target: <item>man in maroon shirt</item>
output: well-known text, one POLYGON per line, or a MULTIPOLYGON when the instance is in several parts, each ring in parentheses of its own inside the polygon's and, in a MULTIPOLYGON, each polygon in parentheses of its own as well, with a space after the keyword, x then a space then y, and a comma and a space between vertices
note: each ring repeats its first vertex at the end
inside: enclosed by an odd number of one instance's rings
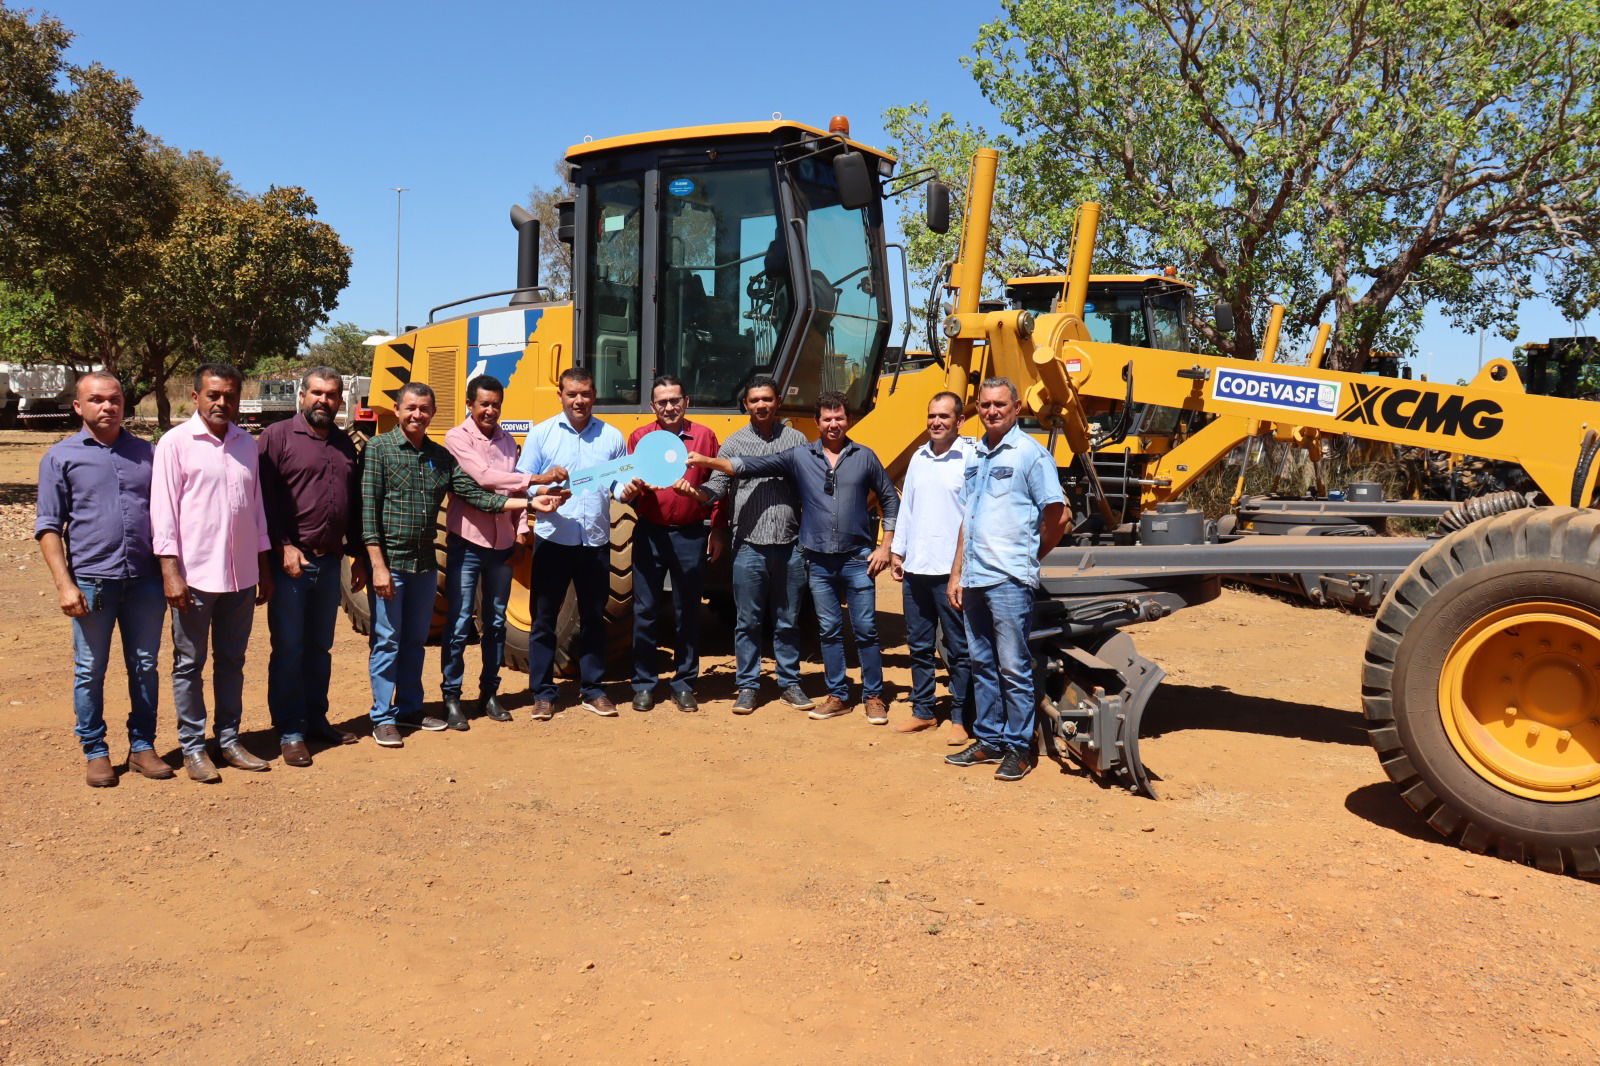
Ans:
POLYGON ((366 562, 355 546, 359 496, 357 454, 352 440, 334 423, 342 402, 342 379, 331 367, 316 367, 304 373, 299 392, 299 413, 264 430, 259 441, 260 481, 272 550, 278 561, 276 591, 267 608, 271 643, 268 677, 268 704, 286 765, 304 767, 313 764, 307 740, 336 744, 357 742, 354 735, 334 728, 328 721, 331 651, 339 608, 342 558, 352 556, 352 589, 359 592, 366 584, 366 562))
MULTIPOLYGON (((707 521, 717 496, 706 483, 710 471, 695 467, 670 487, 643 492, 634 502, 638 515, 633 547, 633 605, 634 711, 649 711, 654 705, 659 672, 656 624, 665 599, 664 582, 670 572, 675 620, 674 673, 671 683, 673 701, 680 711, 698 711, 698 703, 693 690, 699 671, 697 642, 702 590, 706 563, 720 557, 725 532, 711 538, 707 521)), ((686 419, 689 400, 679 379, 664 375, 653 380, 651 396, 656 422, 637 428, 627 440, 630 453, 647 433, 666 430, 687 443, 689 451, 715 457, 720 443, 711 430, 686 419)))

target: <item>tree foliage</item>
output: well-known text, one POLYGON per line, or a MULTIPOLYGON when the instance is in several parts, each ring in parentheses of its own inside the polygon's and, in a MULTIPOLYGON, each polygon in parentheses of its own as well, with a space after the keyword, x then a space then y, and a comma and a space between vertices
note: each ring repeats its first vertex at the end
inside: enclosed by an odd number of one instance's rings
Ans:
POLYGON ((312 343, 304 362, 308 365, 324 365, 332 367, 343 375, 365 375, 371 372, 374 348, 365 344, 366 338, 380 331, 365 329, 352 322, 340 321, 327 327, 322 338, 312 343))
POLYGON ((563 159, 555 162, 556 183, 549 187, 535 185, 529 193, 528 208, 540 221, 539 263, 540 275, 539 284, 548 287, 553 300, 565 300, 570 298, 572 281, 572 249, 558 239, 558 204, 574 197, 574 189, 569 179, 567 166, 563 159))
MULTIPOLYGON (((1327 317, 1336 325, 1330 365, 1359 366, 1374 347, 1409 352, 1427 306, 1438 306, 1460 328, 1514 334, 1516 305, 1537 293, 1575 319, 1600 304, 1600 188, 1600 9, 1585 1, 1521 0, 1490 6, 1467 0, 1373 0, 1366 2, 1259 0, 1004 0, 1004 17, 983 27, 967 65, 984 96, 998 107, 1004 130, 990 132, 914 106, 888 111, 887 123, 907 164, 933 163, 959 180, 973 146, 990 142, 1003 152, 992 261, 1006 274, 1061 268, 1069 257, 1073 204, 1099 198, 1108 209, 1096 269, 1147 268, 1172 263, 1203 289, 1232 305, 1239 328, 1233 336, 1194 324, 1220 351, 1253 359, 1273 297, 1288 303, 1290 335, 1303 335, 1327 317)), ((907 220, 913 255, 924 268, 952 249, 907 220)))

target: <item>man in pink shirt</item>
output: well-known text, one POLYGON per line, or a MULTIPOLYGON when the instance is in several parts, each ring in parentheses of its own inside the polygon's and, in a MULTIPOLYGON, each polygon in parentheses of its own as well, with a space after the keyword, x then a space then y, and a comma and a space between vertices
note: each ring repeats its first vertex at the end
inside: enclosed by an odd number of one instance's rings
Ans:
POLYGON ((210 783, 221 779, 206 750, 207 712, 201 680, 209 646, 214 659, 215 730, 223 758, 236 769, 266 771, 270 767, 237 742, 242 713, 243 668, 256 605, 268 601, 272 590, 270 538, 258 480, 258 454, 255 439, 235 425, 243 383, 239 371, 228 364, 209 363, 196 370, 192 398, 196 410, 190 419, 163 435, 156 447, 150 509, 154 550, 159 559, 165 597, 171 609, 174 656, 172 683, 185 766, 192 780, 210 783))
MULTIPOLYGON (((447 504, 447 538, 445 584, 449 628, 441 644, 442 694, 449 728, 466 731, 470 724, 461 703, 465 665, 465 650, 472 622, 475 594, 481 589, 480 673, 478 687, 480 713, 496 721, 511 721, 511 716, 497 701, 505 637, 505 616, 512 580, 512 556, 517 543, 531 544, 525 511, 489 513, 470 506, 452 493, 447 504)), ((553 479, 516 471, 520 451, 514 439, 499 425, 504 386, 494 377, 480 375, 467 382, 468 417, 445 433, 444 444, 464 472, 487 491, 521 497, 533 486, 547 484, 553 479)))

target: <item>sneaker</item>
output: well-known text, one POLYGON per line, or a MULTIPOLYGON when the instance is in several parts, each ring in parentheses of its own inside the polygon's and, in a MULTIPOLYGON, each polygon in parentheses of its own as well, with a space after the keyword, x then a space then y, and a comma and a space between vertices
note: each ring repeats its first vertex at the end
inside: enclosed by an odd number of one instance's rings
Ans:
POLYGON ((780 700, 790 707, 799 710, 810 711, 817 705, 804 692, 798 684, 786 687, 780 694, 780 700))
POLYGON ((825 720, 841 716, 850 713, 855 705, 830 694, 819 708, 811 710, 808 714, 809 718, 815 720, 825 720))
POLYGON ((735 715, 747 715, 753 713, 756 707, 757 693, 754 689, 739 690, 732 709, 735 715))
POLYGON ((428 714, 415 719, 397 718, 394 724, 399 728, 417 729, 428 731, 444 731, 447 727, 447 722, 443 719, 428 714))
POLYGON ((536 699, 533 705, 530 718, 534 721, 549 721, 555 713, 555 706, 552 700, 545 699, 536 699))
POLYGON ((400 748, 404 746, 404 742, 397 727, 389 722, 375 726, 372 734, 375 741, 379 746, 394 748, 400 748))
POLYGON ((994 776, 997 780, 1008 781, 1018 781, 1024 778, 1032 769, 1030 761, 1022 754, 1016 751, 1008 751, 1002 761, 994 776))
POLYGON ((584 710, 588 710, 598 716, 607 718, 616 717, 618 712, 613 702, 607 696, 601 695, 590 699, 585 699, 581 705, 584 710))
POLYGON ((656 701, 653 692, 646 690, 635 691, 632 701, 632 709, 637 712, 646 712, 651 711, 656 701))
POLYGON ((948 764, 964 767, 982 764, 1001 762, 1001 758, 984 747, 981 742, 975 742, 961 751, 947 756, 945 760, 948 764))
POLYGON ((688 713, 697 712, 699 708, 698 701, 691 691, 674 691, 672 695, 673 702, 679 711, 688 713))
POLYGON ((868 697, 864 702, 867 723, 874 725, 887 725, 889 718, 887 706, 883 699, 876 697, 868 697))

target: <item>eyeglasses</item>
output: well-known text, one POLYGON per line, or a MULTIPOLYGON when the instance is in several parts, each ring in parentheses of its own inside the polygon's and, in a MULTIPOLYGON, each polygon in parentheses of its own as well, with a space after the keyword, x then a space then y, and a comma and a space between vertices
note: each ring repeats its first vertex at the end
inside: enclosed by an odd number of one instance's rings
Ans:
POLYGON ((686 402, 685 398, 681 397, 672 397, 659 400, 652 400, 652 406, 659 408, 666 408, 679 407, 683 406, 686 402))
POLYGON ((831 497, 835 494, 836 482, 836 470, 831 469, 826 473, 823 488, 825 494, 831 497))

